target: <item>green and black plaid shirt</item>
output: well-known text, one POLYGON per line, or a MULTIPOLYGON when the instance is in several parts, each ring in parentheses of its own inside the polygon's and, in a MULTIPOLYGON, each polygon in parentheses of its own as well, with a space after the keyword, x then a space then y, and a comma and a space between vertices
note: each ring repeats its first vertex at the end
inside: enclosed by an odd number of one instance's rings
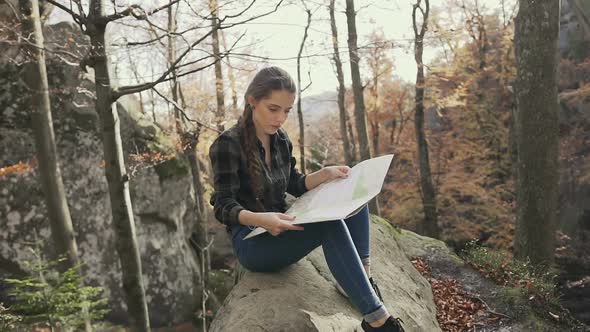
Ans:
MULTIPOLYGON (((256 211, 256 198, 251 187, 245 152, 242 147, 243 137, 241 128, 235 125, 218 136, 211 146, 209 152, 209 157, 211 161, 214 175, 214 192, 209 203, 214 206, 214 214, 219 221, 227 226, 228 231, 230 225, 239 225, 238 216, 239 212, 244 209, 256 211)), ((306 192, 305 181, 306 175, 302 174, 295 166, 296 160, 292 155, 293 146, 286 133, 282 128, 276 134, 270 136, 271 170, 264 161, 265 151, 260 140, 258 145, 263 166, 262 182, 264 190, 262 203, 267 212, 285 212, 287 206, 285 200, 287 192, 297 197, 306 192)))

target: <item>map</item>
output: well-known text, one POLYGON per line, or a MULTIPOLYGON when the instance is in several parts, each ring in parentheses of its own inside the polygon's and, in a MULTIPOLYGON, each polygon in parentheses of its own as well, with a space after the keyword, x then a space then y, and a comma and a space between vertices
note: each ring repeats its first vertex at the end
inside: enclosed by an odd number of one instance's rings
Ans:
MULTIPOLYGON (((299 197, 285 213, 297 218, 292 224, 301 224, 344 219, 353 214, 367 203, 380 192, 393 157, 393 153, 360 162, 351 169, 348 177, 323 183, 299 197)), ((268 231, 261 227, 258 227, 247 235, 244 240, 268 231)))

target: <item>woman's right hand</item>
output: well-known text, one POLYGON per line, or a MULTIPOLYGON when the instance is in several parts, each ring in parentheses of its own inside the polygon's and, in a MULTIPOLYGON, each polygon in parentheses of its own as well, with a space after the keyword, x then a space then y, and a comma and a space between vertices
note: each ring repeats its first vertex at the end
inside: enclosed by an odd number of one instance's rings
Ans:
POLYGON ((270 212, 261 212, 255 214, 258 220, 257 225, 265 229, 274 236, 276 236, 287 230, 302 230, 305 229, 301 226, 294 225, 290 223, 296 218, 282 213, 270 212))

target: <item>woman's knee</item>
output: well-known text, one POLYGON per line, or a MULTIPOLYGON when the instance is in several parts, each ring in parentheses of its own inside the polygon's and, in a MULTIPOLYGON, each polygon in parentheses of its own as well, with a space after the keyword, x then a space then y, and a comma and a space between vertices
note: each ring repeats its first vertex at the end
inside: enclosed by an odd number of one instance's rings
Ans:
POLYGON ((359 218, 368 219, 369 215, 369 212, 368 205, 366 205, 363 207, 356 213, 352 216, 348 218, 347 219, 347 220, 359 218))
POLYGON ((324 222, 320 223, 323 227, 322 231, 326 234, 328 235, 334 232, 343 231, 347 230, 347 228, 346 224, 344 220, 332 220, 334 221, 324 222))
POLYGON ((239 257, 240 264, 248 270, 252 272, 259 272, 268 273, 277 272, 290 265, 296 263, 289 261, 275 261, 267 259, 257 259, 252 257, 246 258, 248 257, 239 257))

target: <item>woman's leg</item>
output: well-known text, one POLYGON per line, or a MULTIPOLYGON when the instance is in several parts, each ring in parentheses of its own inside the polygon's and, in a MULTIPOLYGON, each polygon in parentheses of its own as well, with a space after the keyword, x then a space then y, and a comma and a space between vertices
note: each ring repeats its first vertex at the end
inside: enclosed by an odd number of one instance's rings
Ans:
POLYGON ((389 314, 387 310, 374 291, 363 268, 361 261, 351 237, 351 235, 344 221, 337 221, 323 222, 325 235, 324 240, 322 244, 326 260, 331 271, 336 280, 349 296, 350 300, 363 315, 366 322, 371 323, 387 318, 389 314))
POLYGON ((300 260, 316 248, 322 244, 322 227, 317 223, 301 225, 304 227, 304 231, 287 231, 277 236, 267 233, 262 234, 250 239, 245 240, 243 239, 250 231, 247 227, 241 226, 237 233, 233 232, 233 243, 235 252, 241 264, 250 271, 257 272, 270 272, 277 271, 300 260))
POLYGON ((369 225, 370 223, 368 207, 365 205, 358 213, 344 220, 348 228, 357 251, 363 265, 368 275, 370 276, 370 236, 369 225))
POLYGON ((250 231, 246 228, 242 228, 234 232, 233 242, 236 254, 243 266, 252 271, 261 272, 275 271, 294 263, 301 259, 318 246, 322 245, 325 257, 331 272, 342 287, 349 295, 351 301, 369 323, 388 317, 388 312, 378 298, 371 286, 364 271, 358 254, 347 227, 342 220, 317 223, 303 224, 304 231, 287 231, 276 237, 269 234, 263 234, 251 239, 243 240, 244 236, 250 231))

